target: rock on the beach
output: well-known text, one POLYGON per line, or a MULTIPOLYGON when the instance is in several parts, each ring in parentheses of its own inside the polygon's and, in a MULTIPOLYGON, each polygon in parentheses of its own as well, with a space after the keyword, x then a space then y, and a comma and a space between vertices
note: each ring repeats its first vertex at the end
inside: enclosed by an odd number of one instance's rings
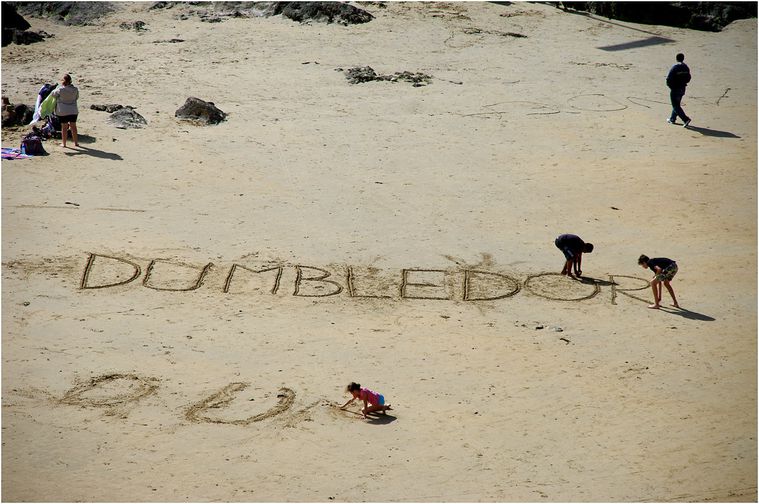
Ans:
POLYGON ((147 122, 144 117, 131 108, 121 108, 112 113, 107 119, 107 122, 121 129, 128 129, 141 128, 147 125, 147 122))
POLYGON ((273 15, 280 15, 301 23, 309 21, 325 21, 328 23, 337 23, 345 25, 366 23, 374 19, 373 15, 366 11, 346 3, 336 2, 277 2, 274 6, 273 15))
POLYGON ((733 21, 738 19, 755 18, 757 14, 757 2, 563 2, 567 6, 574 9, 589 12, 612 19, 617 19, 630 22, 648 24, 655 24, 710 31, 719 31, 733 21))
POLYGON ((32 26, 17 12, 16 6, 8 2, 2 2, 1 12, 2 14, 2 29, 4 30, 9 29, 26 30, 32 26))
POLYGON ((213 102, 207 102, 194 97, 188 97, 183 106, 176 110, 175 115, 178 119, 188 120, 205 124, 216 124, 226 119, 227 114, 216 107, 213 102))
POLYGON ((25 16, 42 17, 48 18, 56 22, 68 25, 74 25, 79 26, 100 24, 103 18, 120 8, 117 3, 111 2, 100 2, 87 1, 83 2, 13 2, 19 12, 25 16))

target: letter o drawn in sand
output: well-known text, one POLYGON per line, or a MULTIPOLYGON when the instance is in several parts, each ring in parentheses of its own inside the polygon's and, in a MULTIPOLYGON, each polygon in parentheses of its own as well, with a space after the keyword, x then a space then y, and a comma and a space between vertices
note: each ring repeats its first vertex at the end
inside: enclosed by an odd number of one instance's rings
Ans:
POLYGON ((224 387, 217 392, 197 403, 189 407, 185 415, 187 419, 193 422, 207 422, 220 424, 247 425, 278 415, 287 410, 291 407, 295 399, 295 392, 288 388, 280 388, 277 396, 278 400, 276 405, 265 412, 242 419, 226 419, 207 416, 203 413, 209 409, 220 409, 228 406, 235 398, 238 393, 246 389, 251 384, 240 382, 233 382, 224 387))
POLYGON ((75 386, 67 391, 59 402, 64 404, 100 407, 114 407, 135 401, 152 394, 157 390, 158 386, 155 379, 142 377, 132 374, 119 374, 115 373, 93 377, 86 381, 75 386))
POLYGON ((627 105, 618 102, 602 94, 585 94, 583 95, 577 95, 572 97, 567 100, 567 104, 576 109, 591 112, 599 112, 620 111, 628 108, 627 105))
POLYGON ((569 297, 576 294, 576 286, 580 285, 584 286, 588 284, 575 281, 567 278, 559 273, 546 272, 528 276, 524 283, 524 287, 533 294, 550 300, 567 301, 581 301, 593 298, 600 292, 600 287, 595 281, 592 285, 592 292, 583 296, 569 297), (547 277, 553 277, 553 281, 544 279, 547 277), (540 277, 541 281, 535 282, 540 277))

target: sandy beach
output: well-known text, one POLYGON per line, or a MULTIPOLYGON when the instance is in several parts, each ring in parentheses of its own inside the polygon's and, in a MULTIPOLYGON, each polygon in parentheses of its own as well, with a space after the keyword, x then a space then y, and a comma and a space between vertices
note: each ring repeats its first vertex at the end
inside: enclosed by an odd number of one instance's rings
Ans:
MULTIPOLYGON (((384 502, 757 501, 757 20, 739 20, 717 33, 621 22, 533 3, 354 3, 375 17, 365 24, 298 23, 280 16, 201 20, 196 4, 151 9, 153 2, 125 3, 95 26, 68 26, 29 16, 32 29, 55 35, 43 42, 2 48, 2 93, 13 103, 33 104, 39 87, 69 72, 78 88, 80 149, 46 140, 47 156, 2 162, 2 501, 241 501, 384 502), (672 283, 682 309, 671 308, 666 290, 661 310, 649 310, 651 272, 637 266, 639 254, 676 259, 680 269, 672 283), (682 51, 693 75, 682 105, 693 119, 690 129, 666 124, 671 109, 664 76, 682 51), (559 275, 564 260, 553 239, 571 232, 596 245, 583 259, 583 282, 559 275), (351 380, 383 394, 394 410, 365 421, 356 404, 341 412, 351 380), (189 96, 212 102, 229 116, 217 125, 200 126, 174 117, 189 96), (351 84, 344 71, 365 65, 384 75, 410 71, 431 76, 425 86, 399 80, 351 84), (148 121, 143 129, 116 129, 94 104, 129 104, 148 121), (142 31, 122 29, 121 24, 143 21, 142 31)), ((30 126, 2 130, 2 147, 16 147, 30 126)))

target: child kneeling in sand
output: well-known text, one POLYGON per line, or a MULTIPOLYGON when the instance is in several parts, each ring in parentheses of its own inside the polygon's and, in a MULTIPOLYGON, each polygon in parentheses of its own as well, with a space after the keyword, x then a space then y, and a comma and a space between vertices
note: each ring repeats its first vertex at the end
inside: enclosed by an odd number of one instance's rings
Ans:
POLYGON ((652 309, 659 309, 662 296, 662 282, 670 294, 673 302, 672 306, 680 308, 675 296, 674 291, 670 283, 678 271, 678 267, 675 261, 668 258, 650 258, 645 255, 641 255, 638 260, 638 264, 645 269, 651 269, 654 273, 654 277, 650 283, 654 296, 654 304, 648 306, 652 309))
POLYGON ((391 405, 385 405, 385 400, 384 396, 366 388, 361 388, 360 384, 352 382, 345 388, 347 392, 351 393, 353 397, 339 409, 344 409, 351 403, 357 399, 364 401, 364 406, 361 412, 366 419, 368 413, 378 412, 378 411, 383 413, 387 410, 392 410, 391 405))

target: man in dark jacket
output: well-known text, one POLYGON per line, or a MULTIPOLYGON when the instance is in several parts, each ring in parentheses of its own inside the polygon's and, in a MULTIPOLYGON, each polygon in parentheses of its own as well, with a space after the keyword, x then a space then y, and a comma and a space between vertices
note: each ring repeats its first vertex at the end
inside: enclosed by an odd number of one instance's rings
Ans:
POLYGON ((685 93, 686 86, 691 79, 689 67, 684 62, 684 56, 681 52, 676 55, 677 63, 671 68, 667 76, 666 81, 667 85, 670 89, 670 96, 672 107, 672 111, 667 123, 675 124, 678 116, 683 120, 685 128, 689 125, 691 120, 685 113, 681 106, 681 101, 685 93))

